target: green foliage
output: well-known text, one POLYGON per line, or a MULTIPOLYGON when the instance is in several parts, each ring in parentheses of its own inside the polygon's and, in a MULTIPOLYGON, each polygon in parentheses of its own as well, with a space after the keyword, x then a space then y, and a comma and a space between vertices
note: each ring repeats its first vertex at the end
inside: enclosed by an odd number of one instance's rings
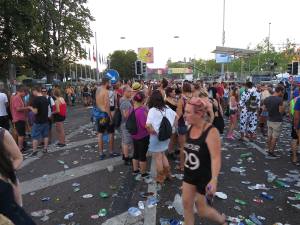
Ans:
POLYGON ((121 79, 130 79, 134 78, 133 70, 132 66, 133 64, 137 59, 137 54, 132 50, 125 51, 123 50, 116 50, 118 51, 114 51, 109 57, 110 63, 110 68, 113 69, 117 70, 119 72, 121 79))

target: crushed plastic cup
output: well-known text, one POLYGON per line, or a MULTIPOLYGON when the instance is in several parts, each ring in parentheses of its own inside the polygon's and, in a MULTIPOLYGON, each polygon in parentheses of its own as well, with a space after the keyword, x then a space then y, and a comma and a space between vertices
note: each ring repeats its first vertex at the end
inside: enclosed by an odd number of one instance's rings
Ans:
POLYGON ((226 221, 234 223, 239 223, 242 221, 240 219, 235 217, 227 216, 226 219, 226 221))
POLYGON ((77 187, 73 189, 73 192, 79 192, 81 190, 79 189, 81 188, 77 187))
POLYGON ((254 202, 258 204, 262 204, 264 201, 262 199, 258 198, 254 198, 253 201, 254 202))
POLYGON ((67 214, 64 216, 65 221, 66 220, 70 220, 70 218, 74 216, 74 213, 72 212, 67 214))
POLYGON ((263 225, 261 221, 257 218, 255 214, 254 213, 250 215, 249 218, 249 219, 257 225, 263 225))
POLYGON ((249 186, 248 185, 248 189, 253 190, 269 190, 271 189, 267 188, 265 184, 255 184, 257 185, 249 186))
POLYGON ((276 186, 280 188, 288 188, 291 186, 289 185, 288 185, 284 182, 280 180, 279 181, 278 179, 274 181, 275 185, 276 186))
POLYGON ((247 185, 251 184, 251 182, 249 181, 241 181, 241 183, 247 185))
POLYGON ((146 202, 146 204, 148 208, 152 208, 156 206, 157 206, 158 201, 156 197, 152 196, 153 197, 149 197, 146 202))
POLYGON ((300 204, 292 204, 292 206, 298 209, 300 209, 300 204))
POLYGON ((176 194, 174 198, 173 205, 174 208, 178 214, 182 216, 183 214, 183 210, 182 199, 180 195, 178 194, 176 194))
POLYGON ((95 214, 96 215, 91 215, 91 219, 98 219, 99 217, 99 215, 95 214))
POLYGON ((251 157, 253 155, 252 152, 247 152, 249 153, 244 153, 240 155, 240 158, 243 158, 241 159, 251 157))
POLYGON ((142 214, 141 210, 135 207, 130 207, 128 210, 129 215, 134 216, 132 217, 137 217, 141 215, 142 214))
POLYGON ((235 203, 237 203, 241 205, 246 205, 247 203, 247 202, 239 199, 235 199, 235 203))
POLYGON ((274 198, 271 194, 270 196, 267 192, 263 192, 259 195, 263 198, 269 200, 273 200, 274 198))
POLYGON ((216 191, 215 196, 223 200, 226 200, 228 198, 227 194, 226 194, 222 192, 217 192, 216 191))
POLYGON ((81 197, 85 199, 91 198, 94 196, 91 194, 86 194, 81 197))
POLYGON ((41 199, 42 202, 50 201, 52 199, 49 197, 44 197, 42 198, 41 199))
POLYGON ((114 171, 114 167, 112 165, 108 165, 110 166, 107 166, 107 170, 110 172, 113 172, 114 171))
POLYGON ((31 216, 34 217, 43 217, 48 215, 54 212, 54 210, 46 209, 42 209, 44 210, 40 210, 32 212, 31 211, 31 216))
POLYGON ((231 167, 230 171, 231 169, 231 172, 240 173, 244 173, 246 170, 244 168, 240 167, 241 168, 237 167, 231 167))
POLYGON ((138 203, 138 207, 140 210, 144 210, 145 208, 143 201, 139 201, 138 203))
POLYGON ((49 220, 51 218, 49 216, 45 216, 40 219, 42 222, 45 222, 49 220))
POLYGON ((72 183, 72 187, 79 187, 80 185, 80 183, 72 183))
POLYGON ((245 223, 248 225, 257 225, 249 219, 245 219, 245 223))
POLYGON ((64 165, 66 163, 62 160, 57 160, 58 163, 62 165, 64 165))
POLYGON ((63 165, 64 167, 64 169, 69 169, 69 166, 65 164, 63 165))
POLYGON ((101 198, 108 198, 109 196, 110 195, 106 192, 100 192, 99 195, 101 198))
POLYGON ((103 208, 99 210, 98 215, 98 216, 103 217, 105 217, 107 214, 107 210, 104 208, 103 208))

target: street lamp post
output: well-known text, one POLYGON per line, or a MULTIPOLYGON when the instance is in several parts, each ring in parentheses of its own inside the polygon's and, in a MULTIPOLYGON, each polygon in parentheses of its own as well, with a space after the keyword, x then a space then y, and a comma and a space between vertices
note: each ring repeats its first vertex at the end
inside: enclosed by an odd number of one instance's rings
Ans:
POLYGON ((268 39, 268 45, 267 52, 269 52, 270 48, 270 36, 271 26, 271 22, 269 22, 269 26, 268 39))
MULTIPOLYGON (((225 42, 225 0, 223 2, 223 22, 222 37, 222 45, 224 48, 225 42)), ((224 76, 224 63, 222 63, 221 66, 221 76, 224 76)))

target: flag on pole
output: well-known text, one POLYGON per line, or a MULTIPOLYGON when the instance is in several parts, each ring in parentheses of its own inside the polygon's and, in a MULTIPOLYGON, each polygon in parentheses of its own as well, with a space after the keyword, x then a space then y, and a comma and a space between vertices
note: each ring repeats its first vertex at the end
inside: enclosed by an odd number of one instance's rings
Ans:
POLYGON ((93 46, 93 60, 96 61, 96 56, 94 48, 94 44, 93 46))
POLYGON ((99 63, 102 64, 101 55, 99 52, 99 63))
POLYGON ((90 48, 89 49, 89 61, 91 61, 91 57, 90 48))

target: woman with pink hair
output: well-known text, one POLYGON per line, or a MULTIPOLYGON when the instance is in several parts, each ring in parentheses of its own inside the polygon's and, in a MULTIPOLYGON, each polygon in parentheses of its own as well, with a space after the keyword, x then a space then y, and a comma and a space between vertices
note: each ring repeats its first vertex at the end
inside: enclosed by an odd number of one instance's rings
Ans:
POLYGON ((214 126, 205 119, 208 107, 208 102, 198 97, 194 97, 186 104, 184 118, 190 126, 187 133, 186 142, 184 146, 185 161, 184 166, 184 177, 182 189, 183 193, 184 221, 184 225, 192 225, 195 223, 194 212, 194 205, 196 204, 199 216, 207 218, 221 224, 227 224, 225 215, 222 215, 209 205, 217 189, 218 178, 221 166, 221 144, 219 132, 214 126))

